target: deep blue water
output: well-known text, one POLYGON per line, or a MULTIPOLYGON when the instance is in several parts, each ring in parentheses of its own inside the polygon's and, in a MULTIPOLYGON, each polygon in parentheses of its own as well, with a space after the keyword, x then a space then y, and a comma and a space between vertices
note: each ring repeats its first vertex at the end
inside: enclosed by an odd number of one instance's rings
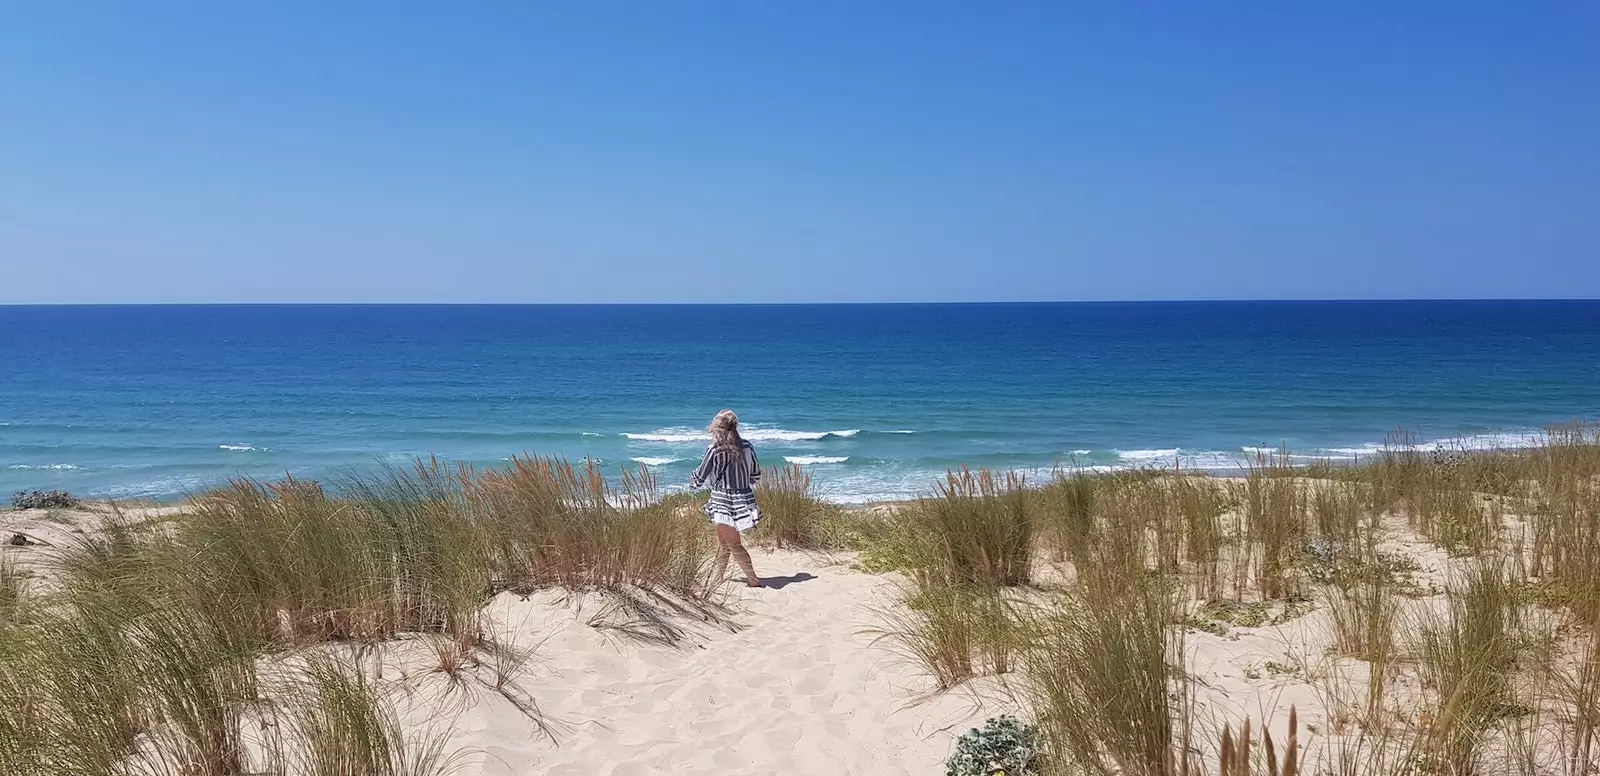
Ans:
POLYGON ((914 494, 954 463, 1029 469, 1070 458, 1094 467, 1170 463, 1225 469, 1239 466, 1252 447, 1286 445, 1308 454, 1348 457, 1369 450, 1398 428, 1430 441, 1458 436, 1509 443, 1546 424, 1600 414, 1600 301, 1308 302, 950 305, 666 306, 264 306, 0 307, 0 489, 59 488, 98 497, 177 497, 239 474, 319 476, 431 454, 492 465, 520 451, 598 458, 610 467, 649 460, 667 484, 682 482, 703 445, 700 429, 724 406, 739 412, 765 463, 804 462, 825 494, 846 500, 914 494))

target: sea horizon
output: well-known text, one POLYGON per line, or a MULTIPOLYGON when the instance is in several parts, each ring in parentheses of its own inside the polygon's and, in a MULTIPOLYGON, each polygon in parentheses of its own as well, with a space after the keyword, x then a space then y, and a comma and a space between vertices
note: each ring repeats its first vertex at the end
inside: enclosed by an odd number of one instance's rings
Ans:
POLYGON ((821 496, 845 503, 925 494, 954 465, 1037 472, 1062 462, 1095 470, 1174 465, 1196 470, 1239 471, 1260 451, 1287 447, 1302 460, 1352 461, 1375 452, 1398 430, 1423 448, 1534 444, 1541 428, 1600 413, 1600 302, 1593 300, 1449 300, 1264 300, 664 304, 422 303, 265 303, 0 305, 0 362, 11 375, 0 401, 0 491, 57 487, 91 498, 172 500, 222 484, 232 477, 331 479, 430 457, 490 467, 523 453, 597 460, 606 470, 649 465, 667 490, 681 489, 703 446, 705 422, 724 406, 739 412, 766 466, 799 465, 811 473, 821 496))
POLYGON ((1056 306, 1081 305, 1339 304, 1410 303, 1476 303, 1521 302, 1577 303, 1600 302, 1600 297, 1577 297, 1509 296, 1489 297, 1265 298, 1113 299, 1049 300, 927 300, 749 301, 727 302, 683 301, 646 302, 618 301, 574 302, 517 301, 513 302, 479 301, 347 301, 93 302, 0 302, 0 307, 31 308, 276 307, 657 307, 670 308, 693 307, 818 307, 841 306, 863 307, 938 306, 1056 306))

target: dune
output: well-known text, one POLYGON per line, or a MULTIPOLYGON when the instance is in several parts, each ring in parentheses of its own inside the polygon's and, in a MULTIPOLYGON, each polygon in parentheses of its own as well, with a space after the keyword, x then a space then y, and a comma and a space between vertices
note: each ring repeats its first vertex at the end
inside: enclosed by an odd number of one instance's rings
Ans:
MULTIPOLYGON (((867 574, 801 552, 757 552, 758 569, 775 583, 761 590, 730 583, 729 624, 694 626, 676 646, 638 642, 613 629, 591 625, 605 602, 596 596, 573 596, 553 589, 526 598, 503 592, 486 607, 490 627, 521 646, 534 646, 534 658, 517 681, 535 702, 551 734, 543 734, 506 700, 480 691, 454 711, 445 692, 419 692, 406 714, 414 725, 447 721, 453 730, 448 746, 461 752, 462 773, 488 776, 626 774, 926 774, 940 771, 956 734, 1007 708, 1001 692, 981 680, 962 690, 933 696, 931 680, 870 633, 882 623, 873 610, 892 603, 894 577, 867 574)), ((402 668, 419 675, 429 672, 428 655, 418 654, 402 668)))

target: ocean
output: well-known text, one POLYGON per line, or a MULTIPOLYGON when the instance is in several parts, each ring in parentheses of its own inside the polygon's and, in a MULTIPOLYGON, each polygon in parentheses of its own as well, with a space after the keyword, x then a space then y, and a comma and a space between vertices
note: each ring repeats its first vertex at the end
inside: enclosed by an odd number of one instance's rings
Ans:
POLYGON ((492 467, 521 452, 598 460, 608 469, 649 464, 666 487, 682 487, 704 446, 703 428, 721 408, 735 409, 766 465, 804 465, 824 497, 847 502, 918 495, 951 466, 1045 471, 1057 463, 1106 468, 1160 465, 1238 472, 1259 448, 1286 446, 1300 455, 1348 460, 1373 452, 1396 430, 1422 445, 1520 445, 1545 425, 1600 414, 1600 301, 1414 301, 711 306, 0 306, 0 491, 45 487, 97 498, 179 498, 240 476, 329 479, 430 455, 492 467))

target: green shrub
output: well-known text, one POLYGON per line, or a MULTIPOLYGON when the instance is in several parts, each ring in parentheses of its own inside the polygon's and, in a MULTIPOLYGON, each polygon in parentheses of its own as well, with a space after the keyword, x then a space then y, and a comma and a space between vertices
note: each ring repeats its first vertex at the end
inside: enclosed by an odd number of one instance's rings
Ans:
POLYGON ((987 776, 1000 772, 1008 776, 1030 776, 1038 773, 1035 767, 1039 751, 1037 731, 1034 727, 1008 715, 988 719, 982 729, 973 728, 957 740, 956 751, 946 763, 946 776, 987 776))
POLYGON ((81 501, 66 491, 53 490, 49 491, 32 490, 15 492, 11 501, 13 509, 48 509, 55 508, 66 509, 75 508, 81 505, 81 501))

